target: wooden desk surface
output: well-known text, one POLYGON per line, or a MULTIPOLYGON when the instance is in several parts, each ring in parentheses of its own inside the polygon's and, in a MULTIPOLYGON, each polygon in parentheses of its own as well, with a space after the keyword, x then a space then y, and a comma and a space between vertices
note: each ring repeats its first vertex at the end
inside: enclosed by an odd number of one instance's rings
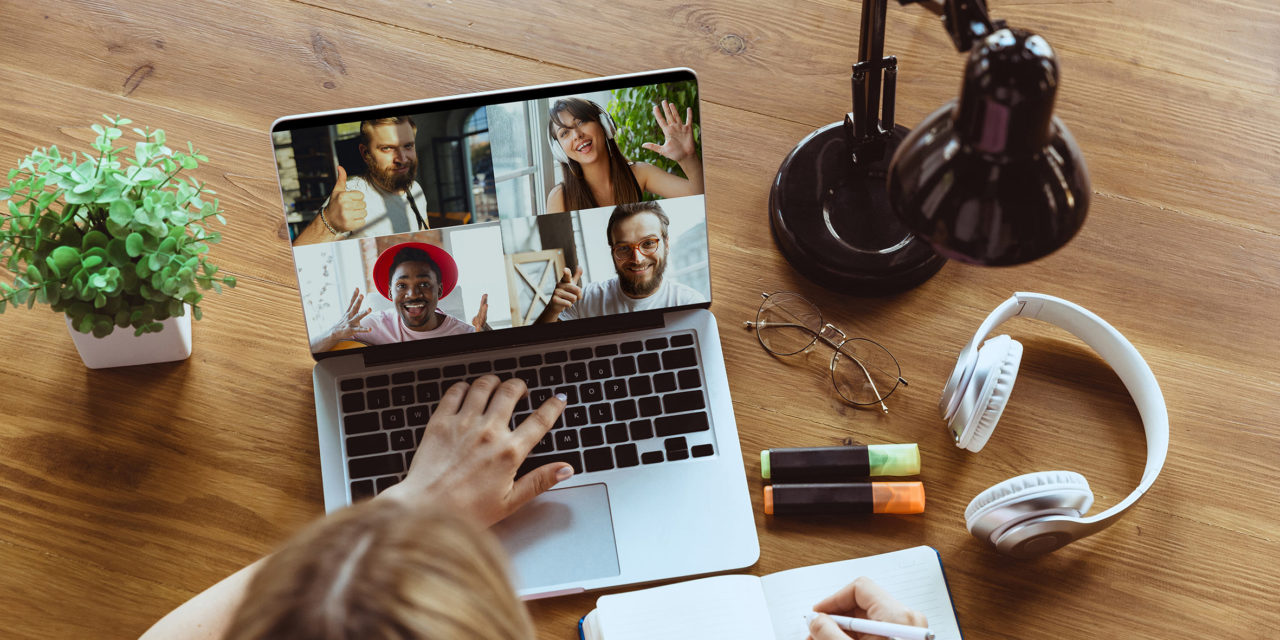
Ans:
MULTIPOLYGON (((1280 374, 1280 290, 1280 14, 1272 0, 992 2, 992 15, 1044 35, 1059 52, 1063 76, 1057 111, 1083 146, 1095 190, 1087 224, 1072 244, 1042 261, 1014 268, 986 269, 950 264, 920 288, 884 300, 840 296, 805 281, 780 257, 769 235, 765 202, 779 162, 804 135, 849 110, 848 66, 855 60, 860 5, 836 0, 565 3, 423 2, 268 2, 51 1, 5 2, 0 13, 0 168, 8 169, 35 146, 87 147, 88 125, 106 111, 166 130, 172 140, 194 140, 212 160, 196 174, 219 191, 231 222, 214 260, 241 281, 232 292, 208 298, 191 359, 181 363, 99 372, 83 368, 59 318, 47 310, 9 312, 0 321, 0 595, 6 638, 134 637, 171 608, 269 550, 322 511, 310 369, 267 131, 281 115, 675 66, 690 66, 700 73, 715 302, 762 547, 756 574, 927 543, 942 552, 962 625, 970 638, 1151 637, 1263 637, 1280 630, 1275 569, 1280 559, 1280 374), (1145 354, 1166 395, 1173 428, 1168 463, 1150 494, 1115 527, 1040 560, 1017 563, 987 552, 964 531, 962 509, 981 489, 1019 473, 1063 467, 1087 474, 1102 509, 1125 497, 1142 474, 1144 440, 1136 411, 1115 374, 1063 331, 1020 319, 1005 328, 1027 345, 1021 377, 994 441, 979 455, 955 449, 936 414, 936 400, 959 350, 988 311, 1015 290, 1036 290, 1069 298, 1112 322, 1145 354), (929 509, 922 516, 824 520, 773 519, 760 512, 758 449, 841 442, 920 442, 929 509), (831 322, 884 342, 897 355, 912 386, 892 397, 889 416, 838 403, 815 361, 787 366, 768 357, 740 322, 753 314, 762 290, 793 289, 820 301, 831 322)), ((890 4, 886 53, 899 56, 898 119, 909 127, 956 94, 964 61, 926 10, 890 4)), ((541 638, 568 638, 597 596, 590 594, 532 603, 541 638)))

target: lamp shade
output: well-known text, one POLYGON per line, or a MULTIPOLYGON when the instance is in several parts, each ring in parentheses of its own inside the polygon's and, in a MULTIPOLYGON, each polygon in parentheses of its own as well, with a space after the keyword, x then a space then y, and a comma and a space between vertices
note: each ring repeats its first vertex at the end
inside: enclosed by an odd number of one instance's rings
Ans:
POLYGON ((1083 157, 1065 125, 1051 114, 1058 84, 1058 65, 1053 51, 1043 39, 1020 29, 999 29, 974 45, 968 60, 960 98, 929 115, 899 146, 889 166, 887 181, 890 204, 901 222, 942 256, 981 265, 1009 265, 1027 262, 1047 255, 1068 242, 1084 222, 1090 198, 1090 184, 1083 157))

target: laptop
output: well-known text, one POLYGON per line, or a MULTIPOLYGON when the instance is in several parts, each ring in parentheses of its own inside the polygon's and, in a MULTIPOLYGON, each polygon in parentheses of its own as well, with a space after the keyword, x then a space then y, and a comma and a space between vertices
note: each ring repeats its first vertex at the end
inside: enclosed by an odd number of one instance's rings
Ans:
POLYGON ((570 402, 560 420, 531 453, 519 473, 552 461, 570 461, 577 473, 493 527, 511 559, 517 592, 528 599, 743 568, 758 560, 759 547, 711 297, 705 196, 684 168, 701 157, 697 80, 689 69, 667 70, 281 118, 272 125, 272 138, 314 366, 313 378, 325 506, 330 512, 385 490, 403 478, 441 393, 454 383, 488 374, 525 379, 531 394, 516 407, 513 426, 553 393, 566 393, 570 402), (602 157, 636 176, 644 202, 622 208, 593 206, 581 196, 602 157), (677 162, 644 150, 643 143, 665 143, 661 120, 692 129, 696 153, 677 162), (566 279, 581 288, 579 300, 557 307, 556 287, 566 279), (665 97, 674 108, 653 110, 665 97))

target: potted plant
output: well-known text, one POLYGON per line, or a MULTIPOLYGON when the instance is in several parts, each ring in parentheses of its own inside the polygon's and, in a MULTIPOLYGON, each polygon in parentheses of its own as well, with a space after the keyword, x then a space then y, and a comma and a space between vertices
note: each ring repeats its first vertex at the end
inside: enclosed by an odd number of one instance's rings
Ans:
POLYGON ((96 154, 63 154, 55 146, 35 150, 8 173, 9 185, 0 190, 0 236, 0 264, 13 274, 12 285, 0 280, 0 314, 10 306, 44 304, 63 314, 82 359, 91 368, 180 360, 190 356, 190 318, 200 319, 202 291, 235 285, 235 277, 218 275, 218 267, 207 260, 208 244, 220 242, 220 234, 206 228, 214 222, 226 225, 217 201, 204 183, 178 175, 208 160, 187 142, 187 153, 167 148, 163 130, 132 129, 141 139, 131 148, 114 146, 130 119, 105 116, 109 126, 94 124, 96 154))

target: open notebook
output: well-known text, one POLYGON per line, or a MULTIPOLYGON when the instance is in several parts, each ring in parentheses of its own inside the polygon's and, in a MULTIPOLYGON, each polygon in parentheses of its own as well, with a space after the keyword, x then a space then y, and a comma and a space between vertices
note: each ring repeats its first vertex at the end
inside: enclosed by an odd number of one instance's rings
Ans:
POLYGON ((799 568, 763 576, 727 575, 688 581, 626 593, 602 596, 597 601, 597 607, 579 622, 582 640, 617 640, 663 638, 698 638, 702 640, 804 640, 808 635, 803 616, 819 601, 860 576, 869 576, 905 605, 924 614, 937 640, 958 640, 962 638, 938 553, 932 547, 921 546, 884 554, 799 568))

